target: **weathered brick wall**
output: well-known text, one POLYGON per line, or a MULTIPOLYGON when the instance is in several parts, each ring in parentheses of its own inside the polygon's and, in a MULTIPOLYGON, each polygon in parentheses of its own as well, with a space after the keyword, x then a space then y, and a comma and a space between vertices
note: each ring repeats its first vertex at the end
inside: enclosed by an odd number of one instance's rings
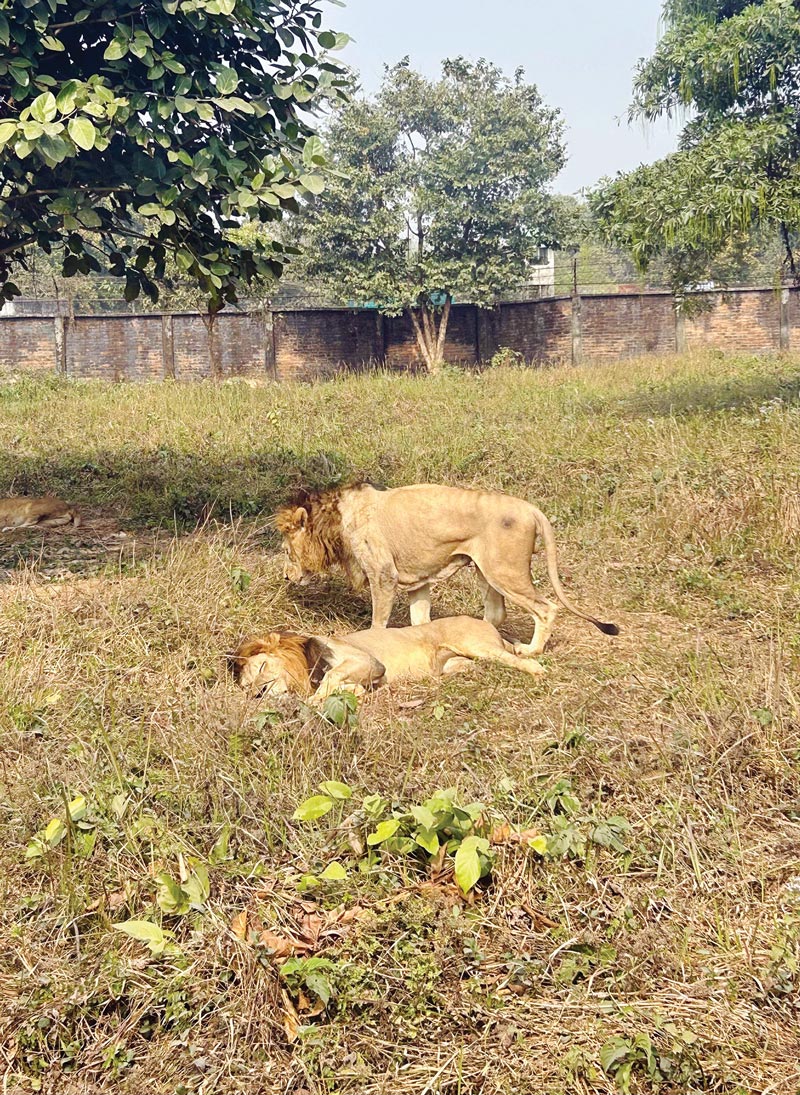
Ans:
MULTIPOLYGON (((330 309, 315 311, 284 311, 265 316, 224 313, 215 319, 212 347, 204 318, 196 314, 87 316, 72 318, 0 317, 0 368, 42 370, 64 369, 68 376, 136 380, 170 377, 185 381, 211 377, 213 357, 221 377, 293 378, 323 375, 345 367, 358 369, 377 362, 398 370, 421 364, 411 321, 406 317, 383 317, 373 310, 330 309), (63 352, 57 334, 63 328, 63 352)), ((613 360, 646 353, 665 353, 708 346, 747 352, 763 352, 800 347, 800 291, 733 290, 709 295, 710 309, 677 319, 671 295, 663 293, 544 299, 520 303, 506 303, 486 312, 469 305, 456 305, 451 312, 445 355, 448 362, 468 364, 489 360, 501 346, 516 350, 529 362, 613 360)))
POLYGON ((0 368, 12 370, 51 371, 55 369, 57 364, 57 354, 54 318, 16 317, 3 317, 0 321, 0 368))
MULTIPOLYGON (((520 303, 502 304, 496 311, 498 318, 494 325, 495 349, 507 347, 522 354, 525 360, 540 363, 571 359, 572 347, 572 303, 569 297, 520 303)), ((489 339, 482 349, 483 360, 489 360, 491 356, 489 339)))
POLYGON ((383 319, 377 311, 367 310, 357 312, 338 310, 276 312, 273 317, 273 327, 275 371, 279 379, 294 377, 302 378, 317 373, 327 373, 347 365, 355 369, 384 360, 383 319))
POLYGON ((671 295, 661 294, 630 295, 586 296, 581 299, 580 332, 580 357, 585 360, 616 360, 649 353, 668 353, 676 350, 676 325, 674 305, 671 295))
POLYGON ((756 353, 780 349, 780 293, 772 290, 736 290, 712 295, 713 306, 710 310, 686 318, 686 346, 689 350, 712 345, 721 349, 756 353))
POLYGON ((162 378, 162 324, 160 316, 85 316, 77 317, 65 324, 66 374, 74 377, 122 380, 153 380, 162 378))
POLYGON ((273 374, 272 359, 271 331, 263 316, 256 314, 228 314, 217 315, 215 322, 215 336, 218 337, 220 351, 219 360, 224 376, 237 377, 260 377, 273 374))

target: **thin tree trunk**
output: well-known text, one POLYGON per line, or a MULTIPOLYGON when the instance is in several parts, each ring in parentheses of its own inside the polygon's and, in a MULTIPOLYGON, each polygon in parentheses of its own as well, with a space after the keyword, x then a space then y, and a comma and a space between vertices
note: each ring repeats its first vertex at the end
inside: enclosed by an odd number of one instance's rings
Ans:
POLYGON ((781 233, 786 255, 787 261, 793 282, 798 285, 798 273, 794 253, 791 244, 788 228, 785 222, 781 222, 781 233))
POLYGON ((445 300, 441 317, 439 323, 438 335, 436 344, 435 359, 437 366, 442 363, 444 356, 444 350, 446 339, 446 335, 450 313, 451 305, 451 297, 448 295, 445 300))
POLYGON ((409 312, 416 336, 419 349, 426 366, 429 372, 433 372, 435 367, 432 361, 431 354, 424 333, 414 309, 410 307, 409 312))
POLYGON ((422 319, 424 333, 430 358, 433 358, 435 345, 435 332, 431 315, 427 303, 423 303, 420 308, 422 319))

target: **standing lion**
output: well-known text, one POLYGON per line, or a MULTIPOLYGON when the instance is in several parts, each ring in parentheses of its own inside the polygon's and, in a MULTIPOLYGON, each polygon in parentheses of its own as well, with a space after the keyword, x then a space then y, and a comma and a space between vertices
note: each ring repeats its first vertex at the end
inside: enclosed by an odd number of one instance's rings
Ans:
POLYGON ((553 529, 547 517, 532 504, 502 493, 425 484, 380 491, 367 483, 315 493, 304 492, 279 509, 272 520, 282 536, 287 555, 284 576, 304 585, 312 575, 340 566, 356 589, 369 582, 372 599, 372 627, 386 627, 399 589, 409 593, 411 621, 414 625, 430 622, 430 596, 432 583, 445 579, 467 564, 476 565, 484 596, 484 618, 497 627, 504 621, 506 599, 533 614, 534 632, 530 644, 517 646, 517 653, 534 657, 543 651, 551 633, 558 605, 540 596, 531 583, 530 564, 538 537, 543 544, 548 575, 561 605, 609 635, 618 635, 618 626, 598 620, 571 604, 559 580, 553 529))

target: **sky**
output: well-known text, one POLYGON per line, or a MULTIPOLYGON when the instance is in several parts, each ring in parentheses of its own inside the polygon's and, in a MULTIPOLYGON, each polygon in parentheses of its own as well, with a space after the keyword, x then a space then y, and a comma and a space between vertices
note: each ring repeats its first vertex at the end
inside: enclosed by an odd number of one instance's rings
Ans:
POLYGON ((360 72, 365 91, 376 90, 385 63, 392 63, 409 54, 413 66, 427 75, 436 76, 442 58, 462 55, 473 60, 484 56, 510 75, 521 65, 529 82, 536 83, 546 104, 560 108, 565 118, 569 162, 554 184, 559 193, 576 193, 602 178, 650 162, 675 149, 680 128, 675 123, 629 124, 626 118, 637 60, 650 55, 657 41, 662 0, 512 0, 362 0, 348 0, 344 8, 329 6, 326 22, 332 29, 349 33, 354 40, 339 56, 360 72))

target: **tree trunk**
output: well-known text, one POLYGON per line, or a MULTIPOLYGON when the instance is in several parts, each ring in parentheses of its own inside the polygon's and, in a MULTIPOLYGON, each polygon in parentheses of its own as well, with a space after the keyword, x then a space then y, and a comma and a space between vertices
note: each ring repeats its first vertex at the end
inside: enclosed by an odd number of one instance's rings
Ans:
POLYGON ((781 222, 780 229, 786 257, 786 264, 788 267, 794 284, 798 285, 798 272, 795 257, 791 243, 788 227, 785 222, 781 222))
POLYGON ((427 303, 423 303, 416 309, 408 309, 411 319, 421 357, 430 373, 436 373, 444 360, 446 337, 452 302, 451 297, 447 295, 437 324, 436 311, 427 303))

